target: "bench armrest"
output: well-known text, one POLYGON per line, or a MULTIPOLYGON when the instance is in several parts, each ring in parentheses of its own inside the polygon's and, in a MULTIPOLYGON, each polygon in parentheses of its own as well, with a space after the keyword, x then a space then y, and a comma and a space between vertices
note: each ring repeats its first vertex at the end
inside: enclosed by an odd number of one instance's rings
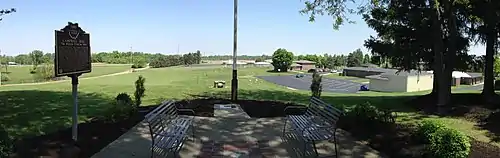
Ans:
POLYGON ((176 109, 180 112, 189 112, 193 114, 194 116, 195 114, 194 110, 190 109, 176 109))
POLYGON ((296 109, 305 108, 302 106, 288 106, 286 107, 285 107, 284 111, 285 115, 289 115, 287 113, 287 110, 292 109, 296 109))

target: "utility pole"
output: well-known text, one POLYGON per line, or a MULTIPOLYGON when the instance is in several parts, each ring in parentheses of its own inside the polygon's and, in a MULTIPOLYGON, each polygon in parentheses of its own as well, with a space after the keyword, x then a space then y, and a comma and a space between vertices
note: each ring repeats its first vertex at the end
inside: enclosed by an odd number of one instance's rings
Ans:
POLYGON ((237 77, 237 16, 238 4, 238 0, 234 0, 234 4, 233 5, 234 9, 233 26, 233 64, 232 79, 231 84, 232 82, 231 89, 231 98, 234 102, 235 101, 237 100, 238 82, 237 77))

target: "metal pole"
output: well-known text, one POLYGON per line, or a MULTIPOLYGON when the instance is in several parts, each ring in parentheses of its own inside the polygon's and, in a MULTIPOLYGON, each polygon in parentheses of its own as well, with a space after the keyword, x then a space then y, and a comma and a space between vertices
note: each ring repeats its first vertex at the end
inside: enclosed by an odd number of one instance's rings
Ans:
POLYGON ((71 75, 72 83, 72 95, 74 103, 73 109, 72 120, 72 138, 76 143, 78 136, 78 78, 79 74, 73 74, 75 75, 71 75))
POLYGON ((234 0, 234 10, 233 31, 234 29, 233 36, 233 69, 232 73, 231 98, 234 101, 238 100, 237 99, 238 82, 237 77, 237 12, 238 0, 234 0))

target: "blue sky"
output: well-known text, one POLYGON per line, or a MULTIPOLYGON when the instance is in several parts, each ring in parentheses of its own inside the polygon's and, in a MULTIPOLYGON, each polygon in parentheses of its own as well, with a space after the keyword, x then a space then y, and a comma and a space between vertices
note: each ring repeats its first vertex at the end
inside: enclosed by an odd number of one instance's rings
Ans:
MULTIPOLYGON (((4 17, 0 25, 0 49, 2 54, 14 55, 21 53, 27 53, 35 49, 50 52, 54 52, 54 30, 63 28, 68 21, 76 22, 91 35, 92 52, 111 51, 115 50, 124 51, 129 51, 131 46, 133 51, 138 51, 168 54, 177 54, 178 47, 181 53, 199 50, 205 55, 226 54, 232 54, 233 12, 233 0, 159 0, 143 1, 123 0, 119 1, 95 0, 85 0, 75 3, 59 0, 1 0, 0 8, 16 7, 18 12, 4 17)), ((366 50, 363 46, 364 40, 375 33, 358 17, 353 17, 358 23, 343 26, 340 30, 333 30, 331 17, 321 17, 314 23, 309 23, 307 15, 301 15, 297 12, 304 6, 303 0, 239 0, 238 31, 238 54, 253 55, 270 54, 278 48, 284 48, 297 54, 325 53, 334 54, 348 53, 358 48, 366 50)), ((472 48, 471 52, 475 54, 484 54, 484 50, 481 46, 472 48)))

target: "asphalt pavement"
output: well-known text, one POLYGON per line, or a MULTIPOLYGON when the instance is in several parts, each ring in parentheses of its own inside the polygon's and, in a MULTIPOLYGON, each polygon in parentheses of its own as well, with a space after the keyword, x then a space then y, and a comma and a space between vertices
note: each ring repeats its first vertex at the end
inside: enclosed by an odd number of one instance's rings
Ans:
MULTIPOLYGON (((310 90, 310 86, 312 82, 312 77, 309 75, 299 78, 295 77, 295 75, 292 75, 288 76, 257 76, 257 77, 276 84, 296 89, 305 90, 310 90)), ((322 86, 324 92, 345 93, 357 93, 359 90, 361 85, 363 85, 363 84, 347 80, 337 79, 326 78, 322 78, 322 86)))

